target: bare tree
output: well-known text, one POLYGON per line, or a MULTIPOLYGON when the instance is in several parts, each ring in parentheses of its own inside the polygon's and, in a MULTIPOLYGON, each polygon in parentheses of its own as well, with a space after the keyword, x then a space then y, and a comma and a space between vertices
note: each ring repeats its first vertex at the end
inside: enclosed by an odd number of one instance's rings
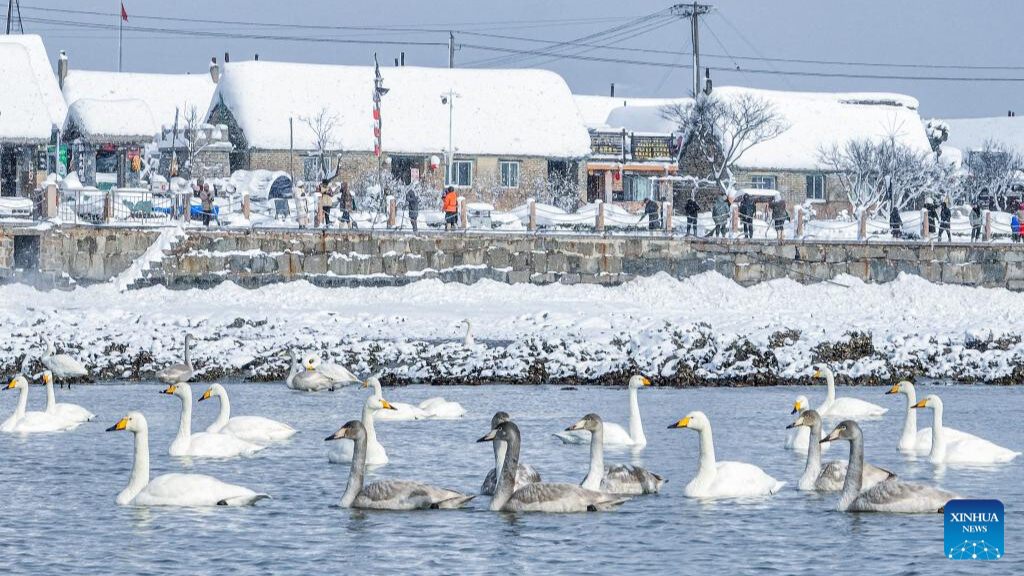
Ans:
MULTIPOLYGON (((184 125, 182 135, 185 156, 184 161, 185 173, 191 178, 200 153, 219 141, 209 138, 204 128, 206 123, 204 119, 194 105, 187 108, 183 116, 184 125)), ((174 143, 175 148, 179 143, 174 143)))
POLYGON ((994 203, 1001 209, 1009 208, 1008 198, 1020 198, 1021 194, 1020 188, 1024 183, 1024 158, 1018 151, 997 141, 989 140, 978 150, 969 151, 966 160, 967 174, 961 187, 965 202, 973 203, 978 201, 994 203))
POLYGON ((662 117, 676 124, 686 137, 689 146, 696 146, 697 153, 706 165, 708 174, 697 174, 703 181, 712 182, 725 192, 734 186, 733 168, 750 148, 778 137, 788 129, 789 125, 779 114, 770 100, 747 93, 724 97, 713 94, 701 95, 692 103, 667 105, 661 109, 662 117))
POLYGON ((338 123, 338 116, 323 106, 314 116, 300 116, 299 119, 314 133, 314 143, 319 166, 319 178, 327 177, 330 173, 329 160, 329 151, 333 150, 335 142, 333 133, 338 123))
POLYGON ((931 119, 927 121, 925 129, 932 150, 937 156, 941 156, 941 145, 948 140, 950 128, 947 122, 936 119, 931 119))

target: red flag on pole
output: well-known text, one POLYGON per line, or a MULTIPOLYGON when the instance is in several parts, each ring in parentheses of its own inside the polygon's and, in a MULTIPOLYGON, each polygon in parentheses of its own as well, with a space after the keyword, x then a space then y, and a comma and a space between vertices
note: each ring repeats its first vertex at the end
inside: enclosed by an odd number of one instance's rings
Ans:
POLYGON ((121 17, 122 21, 127 22, 128 20, 128 16, 124 6, 123 2, 121 2, 121 17))

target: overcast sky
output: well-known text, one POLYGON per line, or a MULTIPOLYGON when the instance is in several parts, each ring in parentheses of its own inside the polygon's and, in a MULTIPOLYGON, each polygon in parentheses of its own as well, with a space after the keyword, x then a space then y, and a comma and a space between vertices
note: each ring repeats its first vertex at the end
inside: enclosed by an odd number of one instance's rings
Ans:
MULTIPOLYGON (((1024 79, 1024 2, 1013 0, 860 0, 854 1, 794 0, 718 0, 712 13, 701 20, 703 64, 730 70, 712 72, 716 84, 808 91, 884 91, 911 94, 920 100, 923 117, 1004 116, 1009 109, 1024 113, 1024 82, 946 81, 802 76, 734 71, 736 67, 758 70, 893 76, 922 76, 1024 79), (830 65, 743 59, 739 57, 932 66, 928 68, 830 65), (1017 66, 1021 69, 977 69, 1017 66)), ((165 31, 126 31, 124 35, 124 71, 206 73, 209 56, 230 52, 233 59, 247 59, 257 52, 263 60, 368 65, 375 50, 389 66, 404 48, 408 65, 447 66, 447 46, 339 43, 335 40, 447 43, 446 29, 457 29, 456 43, 520 50, 552 50, 551 45, 470 34, 494 34, 550 41, 571 40, 594 34, 670 7, 671 2, 644 0, 526 0, 497 2, 478 0, 291 0, 175 0, 171 2, 124 0, 130 21, 125 26, 330 40, 323 42, 176 35, 165 31), (322 26, 369 26, 429 28, 439 32, 384 31, 290 28, 274 24, 322 26), (149 19, 145 16, 181 18, 197 22, 149 19)), ((574 48, 589 57, 662 63, 658 65, 520 56, 503 66, 540 66, 560 73, 576 94, 606 94, 612 81, 619 96, 676 96, 689 94, 691 82, 690 55, 690 34, 687 20, 653 19, 623 37, 596 36, 584 42, 663 52, 574 48)), ((116 70, 119 0, 20 0, 26 32, 42 34, 52 60, 60 49, 67 49, 72 68, 116 70), (42 11, 38 8, 104 12, 107 16, 42 11), (59 22, 91 22, 106 28, 70 27, 59 22)), ((510 54, 460 46, 455 65, 477 65, 510 54)))

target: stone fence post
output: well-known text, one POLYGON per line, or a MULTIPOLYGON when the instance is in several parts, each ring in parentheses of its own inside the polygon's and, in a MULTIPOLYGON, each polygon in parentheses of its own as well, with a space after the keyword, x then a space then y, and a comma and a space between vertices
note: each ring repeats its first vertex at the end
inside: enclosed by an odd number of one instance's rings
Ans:
POLYGON ((464 196, 458 196, 458 207, 461 229, 465 231, 468 227, 468 222, 466 200, 464 196))
POLYGON ((395 228, 397 221, 397 203, 395 197, 391 195, 386 196, 387 208, 387 228, 395 228))
POLYGON ((797 216, 795 236, 797 238, 802 238, 804 235, 804 210, 798 207, 797 212, 797 216))
POLYGON ((42 218, 46 220, 57 217, 57 206, 58 192, 56 184, 48 184, 43 192, 42 218))
POLYGON ((991 241, 992 235, 992 231, 991 212, 987 210, 985 212, 984 227, 983 238, 985 242, 991 241))
POLYGON ((245 219, 249 221, 251 214, 251 205, 250 198, 249 194, 243 194, 242 199, 242 211, 245 219))
POLYGON ((866 241, 867 237, 867 230, 868 214, 867 210, 863 210, 859 216, 858 227, 858 240, 862 241, 866 241))
POLYGON ((111 188, 104 196, 103 221, 109 223, 113 221, 115 188, 111 188))
POLYGON ((929 226, 928 213, 926 209, 921 209, 921 215, 922 219, 921 236, 923 240, 928 240, 930 237, 930 232, 929 226))
POLYGON ((532 232, 537 230, 536 202, 534 198, 529 198, 527 202, 529 214, 528 226, 528 230, 532 232))
POLYGON ((604 232, 605 228, 605 213, 604 202, 599 199, 595 202, 597 206, 597 211, 595 219, 595 230, 598 232, 604 232))
POLYGON ((671 200, 666 200, 663 204, 662 208, 663 212, 663 225, 666 234, 671 236, 673 231, 673 223, 672 219, 673 215, 673 205, 671 200))
POLYGON ((734 202, 730 207, 731 217, 731 233, 732 237, 737 237, 739 230, 739 208, 738 204, 734 202))

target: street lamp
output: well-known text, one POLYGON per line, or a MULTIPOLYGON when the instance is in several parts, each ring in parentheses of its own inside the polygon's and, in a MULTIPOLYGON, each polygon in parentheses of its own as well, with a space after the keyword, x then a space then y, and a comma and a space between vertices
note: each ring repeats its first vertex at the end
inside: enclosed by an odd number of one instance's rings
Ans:
POLYGON ((445 153, 446 157, 446 176, 447 184, 450 185, 453 180, 453 172, 452 174, 454 152, 453 143, 453 111, 454 99, 461 96, 450 88, 449 91, 440 95, 442 105, 447 105, 448 109, 449 121, 448 148, 445 153))

